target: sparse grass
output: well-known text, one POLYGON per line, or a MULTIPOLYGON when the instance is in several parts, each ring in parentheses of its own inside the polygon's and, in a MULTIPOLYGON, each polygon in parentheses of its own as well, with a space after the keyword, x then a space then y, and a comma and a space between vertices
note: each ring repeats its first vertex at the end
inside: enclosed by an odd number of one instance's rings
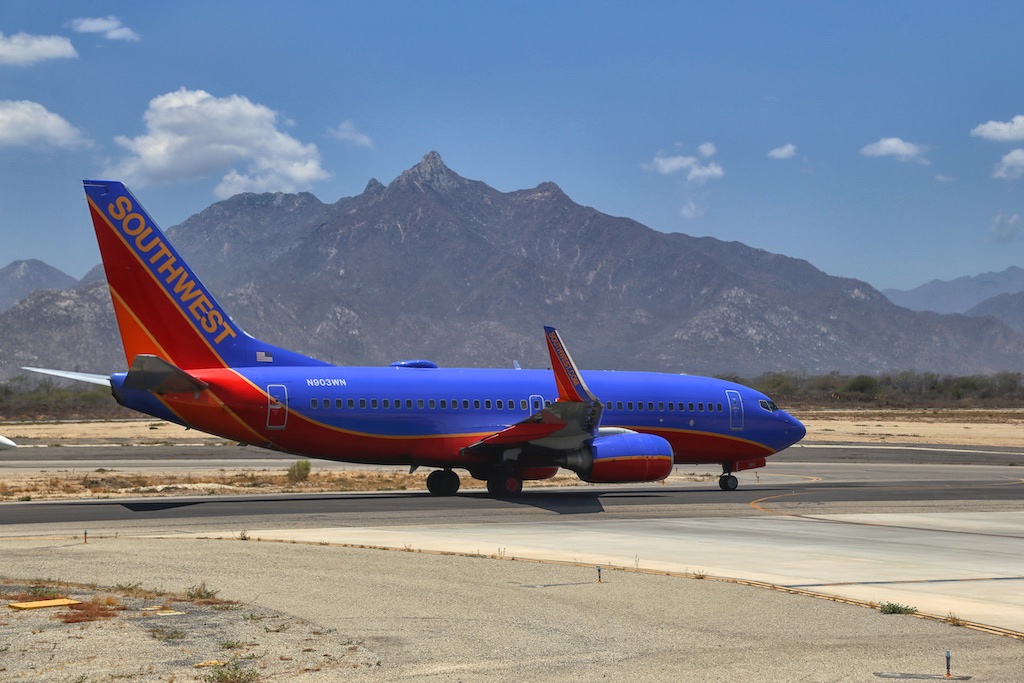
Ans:
POLYGON ((148 630, 151 636, 156 639, 162 641, 168 641, 181 640, 186 637, 186 633, 179 629, 154 628, 148 630))
POLYGON ((945 622, 951 625, 960 627, 966 625, 966 620, 959 617, 951 611, 946 615, 945 622))
POLYGON ((208 588, 204 580, 198 584, 194 585, 187 590, 185 594, 186 599, 201 604, 211 604, 223 602, 216 597, 219 591, 208 588))
POLYGON ((917 608, 897 603, 889 602, 884 602, 879 607, 879 611, 884 614, 913 614, 917 612, 917 608))
POLYGON ((690 573, 691 578, 699 580, 703 580, 707 578, 707 573, 702 570, 695 570, 690 573))
POLYGON ((310 475, 311 469, 311 464, 309 460, 303 459, 295 462, 288 468, 287 475, 289 483, 297 483, 307 481, 310 475))
POLYGON ((233 662, 223 667, 217 667, 204 676, 202 680, 211 683, 251 683, 260 679, 261 675, 258 670, 250 668, 242 668, 237 662, 233 662))

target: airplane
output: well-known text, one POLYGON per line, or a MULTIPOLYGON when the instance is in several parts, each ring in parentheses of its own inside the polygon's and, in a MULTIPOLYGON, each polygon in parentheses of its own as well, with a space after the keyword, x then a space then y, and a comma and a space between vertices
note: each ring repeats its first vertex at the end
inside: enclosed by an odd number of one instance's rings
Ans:
POLYGON ((256 339, 242 330, 228 315, 128 189, 121 182, 85 180, 84 185, 129 369, 109 376, 35 368, 24 369, 109 386, 118 403, 139 412, 231 440, 299 456, 338 461, 434 468, 425 481, 431 495, 454 496, 461 485, 456 468, 485 483, 493 497, 518 496, 525 481, 552 478, 561 467, 592 483, 635 483, 663 481, 679 463, 721 465, 720 488, 734 491, 739 483, 733 472, 766 466, 765 458, 801 440, 806 428, 762 393, 743 385, 713 378, 653 372, 579 371, 557 329, 544 327, 551 370, 443 368, 428 360, 403 360, 384 367, 339 367, 256 339))
POLYGON ((0 436, 0 450, 15 448, 18 446, 15 443, 6 437, 0 436))

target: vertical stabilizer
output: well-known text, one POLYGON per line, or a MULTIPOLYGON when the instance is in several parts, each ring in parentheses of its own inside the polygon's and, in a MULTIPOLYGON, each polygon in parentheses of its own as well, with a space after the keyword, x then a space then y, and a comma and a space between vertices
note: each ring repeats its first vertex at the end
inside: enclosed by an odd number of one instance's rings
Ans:
POLYGON ((128 364, 139 354, 157 356, 180 368, 237 367, 263 365, 328 365, 320 361, 269 345, 251 337, 235 324, 127 188, 121 182, 85 180, 84 185, 128 364))

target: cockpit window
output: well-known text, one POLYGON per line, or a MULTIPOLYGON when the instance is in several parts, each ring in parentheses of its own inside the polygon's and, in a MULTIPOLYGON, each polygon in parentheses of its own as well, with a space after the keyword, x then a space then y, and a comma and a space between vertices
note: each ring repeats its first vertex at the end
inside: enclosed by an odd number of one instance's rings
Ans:
POLYGON ((760 400, 759 403, 760 406, 767 411, 771 412, 775 412, 779 410, 778 406, 774 402, 770 400, 760 400))

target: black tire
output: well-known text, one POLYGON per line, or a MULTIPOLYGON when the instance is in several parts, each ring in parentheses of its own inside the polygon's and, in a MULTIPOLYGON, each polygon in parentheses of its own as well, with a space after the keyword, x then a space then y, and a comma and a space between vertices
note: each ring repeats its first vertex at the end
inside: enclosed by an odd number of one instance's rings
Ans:
POLYGON ((429 494, 436 496, 451 496, 456 494, 460 486, 460 480, 458 475, 454 472, 450 470, 434 470, 428 475, 426 483, 429 494))
POLYGON ((722 490, 729 491, 735 491, 738 487, 738 480, 734 475, 728 474, 723 474, 719 480, 719 485, 722 490))
POLYGON ((487 482, 487 490, 493 497, 506 498, 516 496, 520 494, 522 490, 523 483, 521 478, 515 474, 509 473, 503 473, 490 477, 487 482))

